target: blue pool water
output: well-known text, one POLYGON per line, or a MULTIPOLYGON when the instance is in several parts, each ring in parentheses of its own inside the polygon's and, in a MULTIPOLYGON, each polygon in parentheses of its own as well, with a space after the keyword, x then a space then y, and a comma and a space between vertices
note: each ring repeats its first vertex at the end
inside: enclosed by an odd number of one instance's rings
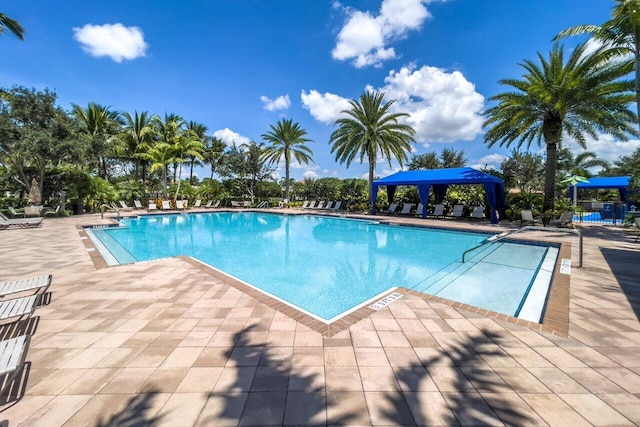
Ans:
POLYGON ((485 241, 490 234, 449 231, 424 228, 393 226, 367 221, 306 215, 294 216, 249 212, 220 212, 214 213, 150 216, 122 219, 122 226, 90 230, 99 241, 99 248, 120 263, 142 261, 181 255, 189 255, 226 273, 263 290, 324 320, 328 321, 394 287, 405 287, 515 316, 521 308, 548 250, 546 246, 500 243, 490 244, 472 253, 469 262, 461 264, 462 252, 485 241))

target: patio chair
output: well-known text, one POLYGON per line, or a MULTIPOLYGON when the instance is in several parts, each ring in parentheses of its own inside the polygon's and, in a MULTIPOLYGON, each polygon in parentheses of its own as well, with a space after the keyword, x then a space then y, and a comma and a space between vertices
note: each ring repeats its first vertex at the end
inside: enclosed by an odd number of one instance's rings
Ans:
POLYGON ((422 213, 424 206, 422 203, 419 203, 416 209, 415 215, 418 216, 422 216, 422 213))
POLYGON ((333 201, 329 201, 329 203, 328 201, 324 208, 325 210, 329 210, 332 209, 333 203, 334 203, 333 201))
POLYGON ((162 203, 162 210, 171 210, 170 202, 165 200, 163 200, 162 203))
POLYGON ((29 335, 21 335, 16 337, 11 338, 0 341, 0 375, 9 375, 4 381, 0 393, 4 395, 5 388, 10 387, 17 376, 22 370, 21 368, 24 366, 29 345, 31 336, 29 335))
POLYGON ((209 200, 204 206, 205 210, 206 209, 212 208, 213 201, 211 200, 209 200))
POLYGON ((24 216, 27 217, 38 217, 42 216, 42 206, 32 205, 34 206, 25 206, 24 211, 24 216))
POLYGON ((20 209, 20 212, 16 211, 14 207, 12 206, 8 206, 8 209, 11 215, 15 218, 19 216, 24 217, 25 217, 25 214, 23 209, 20 209))
POLYGON ((557 227, 561 227, 565 226, 568 227, 572 224, 574 213, 575 212, 569 211, 563 211, 560 216, 555 222, 555 223, 557 227))
POLYGON ((0 282, 0 299, 8 295, 34 290, 36 290, 36 293, 41 290, 45 291, 50 286, 52 279, 52 274, 17 280, 0 282))
POLYGON ((482 206, 475 206, 472 211, 471 216, 471 218, 476 219, 483 219, 484 217, 484 207, 482 206))
POLYGON ((46 208, 44 208, 44 216, 58 216, 58 215, 60 211, 61 205, 58 205, 55 209, 51 210, 49 210, 46 208))
POLYGON ((522 227, 524 223, 528 223, 533 225, 541 222, 540 220, 533 217, 533 214, 531 210, 522 210, 521 212, 521 216, 520 227, 522 227))
POLYGON ((235 201, 231 201, 231 207, 234 208, 240 208, 242 207, 240 203, 240 202, 235 201))
POLYGON ((336 211, 337 211, 341 208, 342 202, 343 201, 337 201, 333 207, 332 206, 331 210, 336 211))
POLYGON ((387 209, 382 211, 382 213, 389 213, 387 214, 395 213, 395 212, 397 209, 397 203, 391 203, 387 209))
POLYGON ((30 317, 37 307, 37 302, 39 295, 33 295, 24 297, 1 301, 0 304, 0 320, 4 321, 5 320, 25 316, 30 317))
POLYGON ((324 203, 325 202, 321 201, 317 203, 319 204, 314 208, 312 209, 317 209, 317 210, 325 208, 324 207, 324 203))
MULTIPOLYGON (((176 200, 176 209, 179 210, 185 210, 185 208, 182 200, 176 200)), ((164 207, 163 208, 164 210, 164 207)))
POLYGON ((7 218, 4 214, 0 213, 0 227, 4 229, 12 227, 33 228, 38 227, 42 225, 43 218, 19 218, 11 219, 7 218))
POLYGON ((438 204, 434 206, 434 211, 433 215, 437 217, 444 216, 444 205, 442 204, 438 204))
POLYGON ((316 201, 314 200, 312 200, 312 202, 311 200, 306 208, 307 209, 314 209, 315 205, 316 205, 316 201))
POLYGON ((144 208, 141 203, 140 200, 134 200, 134 205, 135 209, 144 209, 144 208))
POLYGON ((155 211, 157 210, 157 207, 155 202, 149 202, 148 205, 148 209, 147 207, 148 212, 155 211))
POLYGON ((408 215, 410 212, 413 206, 413 204, 409 203, 403 203, 403 207, 400 213, 400 214, 404 215, 408 215))
POLYGON ((119 203, 122 210, 128 211, 132 211, 134 209, 127 205, 125 201, 121 200, 120 199, 119 203))
POLYGON ((306 199, 301 207, 301 209, 306 209, 308 206, 310 201, 307 200, 306 199))
POLYGON ((195 202, 193 207, 196 208, 200 208, 201 206, 201 201, 202 203, 201 199, 197 199, 195 202))
POLYGON ((465 205, 455 205, 453 211, 452 216, 455 218, 460 218, 463 216, 464 206, 465 205))

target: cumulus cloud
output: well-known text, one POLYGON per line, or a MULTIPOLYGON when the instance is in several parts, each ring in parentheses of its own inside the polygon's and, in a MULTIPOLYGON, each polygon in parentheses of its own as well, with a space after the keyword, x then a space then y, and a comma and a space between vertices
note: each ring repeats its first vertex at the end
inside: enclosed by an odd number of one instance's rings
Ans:
POLYGON ((396 58, 396 53, 393 47, 386 47, 389 43, 405 38, 410 31, 419 29, 424 21, 432 16, 425 6, 427 0, 383 0, 380 10, 377 15, 347 8, 348 18, 338 35, 336 45, 332 51, 333 58, 339 60, 353 60, 353 64, 358 68, 372 65, 380 67, 383 61, 396 58))
POLYGON ((319 175, 315 172, 311 170, 308 170, 303 173, 303 177, 306 178, 310 178, 315 179, 319 178, 319 175))
POLYGON ((396 99, 394 106, 396 112, 405 112, 409 114, 405 121, 415 129, 416 133, 415 137, 418 142, 427 144, 431 142, 452 142, 460 140, 468 141, 473 139, 482 132, 482 110, 484 106, 484 97, 475 90, 475 86, 459 71, 450 72, 436 67, 426 66, 417 69, 412 65, 402 67, 399 71, 391 71, 385 79, 385 86, 379 89, 385 93, 385 100, 396 99))
POLYGON ((263 103, 263 108, 269 111, 284 110, 290 107, 291 103, 290 100, 289 95, 284 95, 276 98, 272 100, 266 96, 261 96, 260 99, 263 103))
POLYGON ((303 90, 301 93, 301 98, 304 108, 308 109, 313 117, 318 121, 327 124, 332 122, 344 116, 343 112, 341 111, 350 109, 349 100, 338 95, 327 93, 322 94, 315 90, 310 90, 308 94, 303 90))
MULTIPOLYGON (((636 150, 640 148, 640 140, 636 139, 627 141, 626 142, 617 140, 611 135, 601 134, 597 140, 587 136, 586 145, 586 151, 591 151, 596 153, 599 159, 605 160, 613 163, 621 157, 630 155, 636 150)), ((562 143, 571 149, 574 155, 584 151, 584 150, 574 142, 570 140, 567 140, 562 143)))
POLYGON ((228 128, 227 128, 217 130, 213 133, 213 137, 220 139, 228 145, 233 145, 233 144, 237 145, 248 144, 252 141, 247 137, 235 132, 228 128))
POLYGON ((484 156, 476 160, 476 163, 470 166, 477 169, 487 168, 492 169, 499 169, 501 164, 508 156, 500 154, 495 153, 497 154, 492 154, 484 156))
POLYGON ((119 23, 113 24, 96 25, 88 24, 80 28, 73 28, 74 34, 74 38, 80 43, 83 50, 96 58, 106 56, 119 63, 125 59, 131 60, 145 55, 148 45, 145 41, 143 31, 138 27, 126 27, 119 23))

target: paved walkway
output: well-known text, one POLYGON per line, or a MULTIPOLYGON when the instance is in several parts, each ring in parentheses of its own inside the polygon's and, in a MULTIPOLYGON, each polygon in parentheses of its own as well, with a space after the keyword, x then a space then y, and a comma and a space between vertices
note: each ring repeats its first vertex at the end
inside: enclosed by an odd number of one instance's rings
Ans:
MULTIPOLYGON (((10 420, 10 426, 205 425, 553 425, 640 425, 640 244, 634 243, 636 233, 604 226, 585 226, 585 268, 577 269, 576 237, 552 237, 573 243, 569 337, 546 333, 408 295, 328 338, 180 258, 108 268, 95 268, 76 225, 108 222, 93 215, 64 219, 46 218, 41 229, 0 231, 0 280, 53 273, 52 303, 37 310, 37 329, 28 353, 29 367, 24 398, 4 406, 0 418, 10 420)), ((455 226, 476 228, 480 225, 455 222, 455 226)))

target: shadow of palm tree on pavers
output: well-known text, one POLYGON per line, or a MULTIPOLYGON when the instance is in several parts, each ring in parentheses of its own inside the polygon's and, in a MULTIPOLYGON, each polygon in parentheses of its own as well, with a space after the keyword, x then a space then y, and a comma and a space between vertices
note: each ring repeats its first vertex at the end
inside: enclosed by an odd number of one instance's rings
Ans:
POLYGON ((162 419, 162 415, 153 416, 149 413, 153 406, 153 402, 156 396, 160 391, 151 389, 142 392, 134 396, 128 401, 123 409, 106 420, 101 420, 96 423, 95 427, 119 427, 123 426, 132 427, 141 427, 154 425, 162 419))

